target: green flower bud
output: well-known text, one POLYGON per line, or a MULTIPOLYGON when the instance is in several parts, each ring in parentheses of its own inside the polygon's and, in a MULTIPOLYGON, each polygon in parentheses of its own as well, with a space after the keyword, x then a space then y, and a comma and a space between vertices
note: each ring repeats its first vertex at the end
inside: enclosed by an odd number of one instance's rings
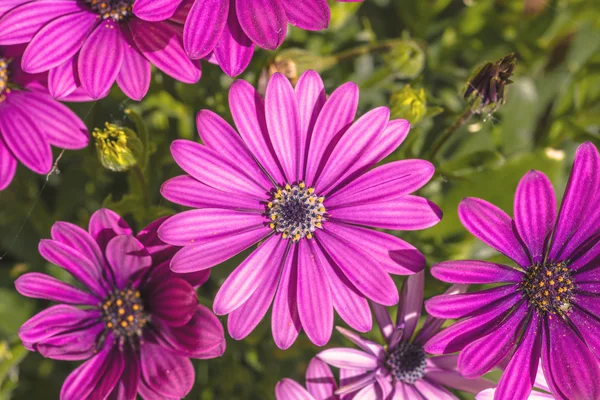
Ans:
POLYGON ((120 172, 126 171, 136 165, 143 151, 143 144, 133 130, 106 122, 103 130, 96 128, 93 133, 98 156, 102 165, 111 171, 120 172))
POLYGON ((412 79, 418 76, 423 70, 425 63, 425 53, 417 43, 411 40, 398 40, 390 46, 389 51, 383 54, 384 63, 393 71, 397 78, 404 79, 412 79))
POLYGON ((414 124, 420 121, 425 115, 427 111, 427 107, 426 94, 424 88, 417 89, 413 88, 409 85, 405 85, 399 92, 392 94, 390 102, 390 106, 392 118, 397 118, 406 119, 414 124))

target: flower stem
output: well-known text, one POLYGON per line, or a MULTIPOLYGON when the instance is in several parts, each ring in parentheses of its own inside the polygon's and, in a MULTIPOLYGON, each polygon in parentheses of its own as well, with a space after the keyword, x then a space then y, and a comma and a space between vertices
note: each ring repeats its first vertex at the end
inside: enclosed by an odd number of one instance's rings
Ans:
POLYGON ((334 55, 335 59, 339 62, 344 60, 354 58, 362 55, 380 51, 387 50, 394 46, 399 40, 394 39, 376 43, 374 43, 360 46, 343 51, 334 55))
POLYGON ((143 200, 145 208, 149 208, 150 204, 150 199, 147 182, 143 172, 139 165, 135 165, 131 170, 138 181, 142 191, 143 200))
POLYGON ((429 156, 429 160, 434 160, 438 152, 454 133, 469 120, 474 113, 471 105, 468 105, 467 107, 457 120, 448 128, 447 128, 439 138, 433 145, 429 156))

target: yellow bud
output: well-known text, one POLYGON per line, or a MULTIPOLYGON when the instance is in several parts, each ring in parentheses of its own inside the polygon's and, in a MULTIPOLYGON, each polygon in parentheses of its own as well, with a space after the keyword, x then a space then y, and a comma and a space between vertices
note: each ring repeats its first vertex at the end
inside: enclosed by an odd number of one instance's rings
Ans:
POLYGON ((143 151, 143 147, 142 143, 134 132, 130 129, 106 122, 104 130, 96 128, 93 133, 98 156, 102 165, 109 170, 119 172, 126 171, 135 166, 143 151))

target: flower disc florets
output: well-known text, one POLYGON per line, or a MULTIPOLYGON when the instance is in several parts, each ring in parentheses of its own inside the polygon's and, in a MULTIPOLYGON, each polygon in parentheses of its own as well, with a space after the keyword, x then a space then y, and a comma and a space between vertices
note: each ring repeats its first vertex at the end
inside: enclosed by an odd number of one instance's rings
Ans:
POLYGON ((144 310, 143 300, 140 291, 132 288, 125 288, 127 289, 113 292, 103 304, 102 307, 105 325, 107 331, 112 331, 113 335, 121 342, 131 342, 136 337, 141 339, 144 328, 151 318, 150 314, 144 310))
POLYGON ((322 228, 322 223, 326 214, 326 210, 323 204, 324 198, 320 197, 315 194, 314 188, 307 188, 303 182, 292 185, 288 184, 283 188, 277 189, 273 195, 271 200, 267 205, 267 214, 271 220, 270 227, 277 232, 282 234, 282 238, 288 238, 297 241, 305 237, 310 240, 317 228, 322 228))
POLYGON ((425 370, 427 363, 426 355, 422 346, 412 343, 400 343, 395 349, 390 352, 386 361, 386 365, 391 373, 396 379, 406 383, 413 384, 425 376, 425 370))
POLYGON ((8 67, 9 61, 4 58, 0 57, 0 102, 2 102, 5 98, 5 93, 9 93, 10 89, 8 87, 8 67))
POLYGON ((135 0, 84 0, 91 8, 94 11, 100 15, 104 19, 110 18, 117 22, 128 20, 132 15, 132 5, 135 0))
POLYGON ((550 263, 534 265, 527 270, 524 278, 520 285, 520 289, 530 305, 536 307, 541 313, 561 314, 570 310, 573 298, 574 284, 571 278, 571 270, 563 263, 550 263))

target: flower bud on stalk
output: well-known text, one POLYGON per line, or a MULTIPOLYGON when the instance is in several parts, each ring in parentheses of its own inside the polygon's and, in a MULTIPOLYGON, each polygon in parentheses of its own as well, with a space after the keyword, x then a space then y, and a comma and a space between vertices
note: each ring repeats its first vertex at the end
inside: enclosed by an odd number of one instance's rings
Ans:
POLYGON ((464 94, 464 98, 471 103, 473 113, 491 113, 497 110, 505 101, 505 86, 513 82, 510 79, 516 66, 516 57, 515 53, 511 53, 495 62, 489 62, 485 64, 476 71, 467 82, 467 87, 464 94))
POLYGON ((425 115, 427 110, 426 94, 424 88, 416 89, 409 85, 405 85, 399 92, 392 94, 390 101, 391 114, 393 118, 405 119, 414 124, 420 121, 425 115))
POLYGON ((96 128, 93 133, 95 141, 98 156, 102 165, 106 168, 112 171, 119 172, 127 171, 137 164, 143 150, 143 144, 133 130, 114 124, 106 122, 104 129, 96 128))

